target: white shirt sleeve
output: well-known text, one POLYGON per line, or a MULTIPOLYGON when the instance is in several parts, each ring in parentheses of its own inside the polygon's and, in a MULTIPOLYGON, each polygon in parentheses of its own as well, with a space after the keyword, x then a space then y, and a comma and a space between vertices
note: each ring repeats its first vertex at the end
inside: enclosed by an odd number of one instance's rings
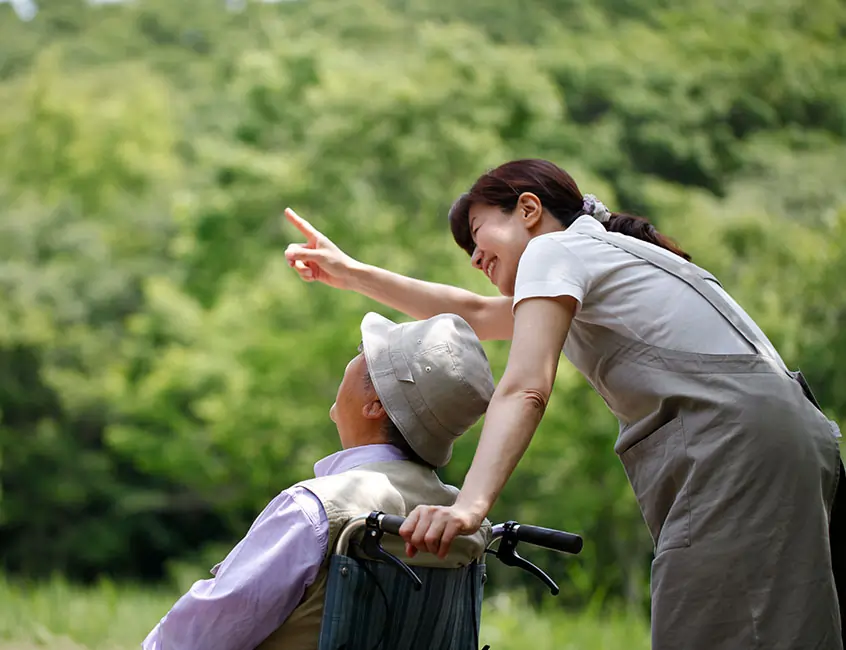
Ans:
POLYGON ((579 257, 569 248, 568 244, 548 235, 543 235, 530 241, 519 262, 513 304, 514 309, 521 300, 537 297, 551 297, 571 296, 577 300, 580 307, 589 290, 591 277, 589 272, 579 257))

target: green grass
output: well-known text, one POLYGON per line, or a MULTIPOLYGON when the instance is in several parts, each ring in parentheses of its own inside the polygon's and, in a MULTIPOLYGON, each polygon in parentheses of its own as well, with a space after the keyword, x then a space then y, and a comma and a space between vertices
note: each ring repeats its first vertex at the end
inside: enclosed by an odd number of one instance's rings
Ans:
MULTIPOLYGON (((82 588, 70 585, 59 579, 33 586, 21 586, 0 578, 0 650, 35 650, 42 647, 54 650, 125 650, 138 648, 141 641, 180 594, 164 588, 157 590, 105 583, 93 588, 82 588)), ((486 600, 483 621, 482 643, 490 644, 494 650, 607 650, 649 650, 648 625, 642 618, 620 614, 609 615, 565 613, 550 607, 540 611, 527 607, 519 597, 500 594, 486 600)))
POLYGON ((75 648, 73 642, 84 648, 108 650, 120 650, 139 647, 142 640, 175 600, 174 594, 167 590, 155 590, 101 583, 98 587, 86 589, 70 585, 59 579, 35 586, 20 586, 0 578, 0 650, 17 650, 19 644, 27 642, 32 646, 75 648))
POLYGON ((499 594, 486 599, 483 611, 481 644, 490 644, 494 650, 650 650, 650 639, 648 622, 641 616, 618 613, 575 613, 556 609, 551 601, 541 611, 528 606, 521 598, 508 594, 499 594))

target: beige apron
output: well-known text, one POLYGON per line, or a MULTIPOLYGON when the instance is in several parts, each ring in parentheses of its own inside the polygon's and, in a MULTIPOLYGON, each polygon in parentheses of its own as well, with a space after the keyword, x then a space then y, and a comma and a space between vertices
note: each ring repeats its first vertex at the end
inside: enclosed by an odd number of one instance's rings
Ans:
POLYGON ((760 650, 843 649, 829 544, 829 518, 838 477, 839 447, 831 423, 815 408, 783 366, 764 352, 767 348, 714 287, 715 279, 697 266, 662 254, 650 245, 616 233, 590 234, 595 238, 626 251, 680 278, 703 296, 752 346, 756 353, 743 355, 695 354, 664 349, 632 340, 599 326, 574 320, 563 353, 584 373, 621 422, 616 447, 656 547, 651 576, 652 602, 652 640, 654 650, 760 650))

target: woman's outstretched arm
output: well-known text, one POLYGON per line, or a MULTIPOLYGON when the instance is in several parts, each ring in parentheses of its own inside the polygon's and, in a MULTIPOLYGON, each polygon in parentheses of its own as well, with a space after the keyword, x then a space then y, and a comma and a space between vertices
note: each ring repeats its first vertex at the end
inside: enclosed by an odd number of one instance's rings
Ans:
POLYGON ((441 313, 455 313, 466 320, 481 340, 510 340, 513 332, 512 299, 505 297, 486 297, 457 287, 414 279, 374 266, 358 262, 345 253, 329 239, 290 209, 285 212, 287 218, 307 240, 305 244, 290 244, 285 253, 288 264, 297 270, 302 280, 322 282, 330 286, 354 291, 400 311, 415 319, 425 319, 441 313))

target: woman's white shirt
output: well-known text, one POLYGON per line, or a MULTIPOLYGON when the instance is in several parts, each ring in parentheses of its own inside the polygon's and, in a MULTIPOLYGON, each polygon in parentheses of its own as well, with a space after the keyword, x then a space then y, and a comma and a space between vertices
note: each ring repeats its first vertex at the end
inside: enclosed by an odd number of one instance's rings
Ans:
MULTIPOLYGON (((648 345, 679 351, 706 354, 746 354, 754 352, 749 343, 698 292, 683 281, 648 262, 588 234, 592 231, 605 232, 605 227, 591 216, 581 216, 565 230, 536 237, 528 245, 519 262, 513 306, 528 298, 571 296, 579 302, 574 320, 606 327, 617 333, 648 345)), ((774 358, 779 359, 777 352, 748 314, 718 285, 714 285, 765 344, 774 358)), ((671 252, 655 247, 662 254, 679 259, 671 252)))

